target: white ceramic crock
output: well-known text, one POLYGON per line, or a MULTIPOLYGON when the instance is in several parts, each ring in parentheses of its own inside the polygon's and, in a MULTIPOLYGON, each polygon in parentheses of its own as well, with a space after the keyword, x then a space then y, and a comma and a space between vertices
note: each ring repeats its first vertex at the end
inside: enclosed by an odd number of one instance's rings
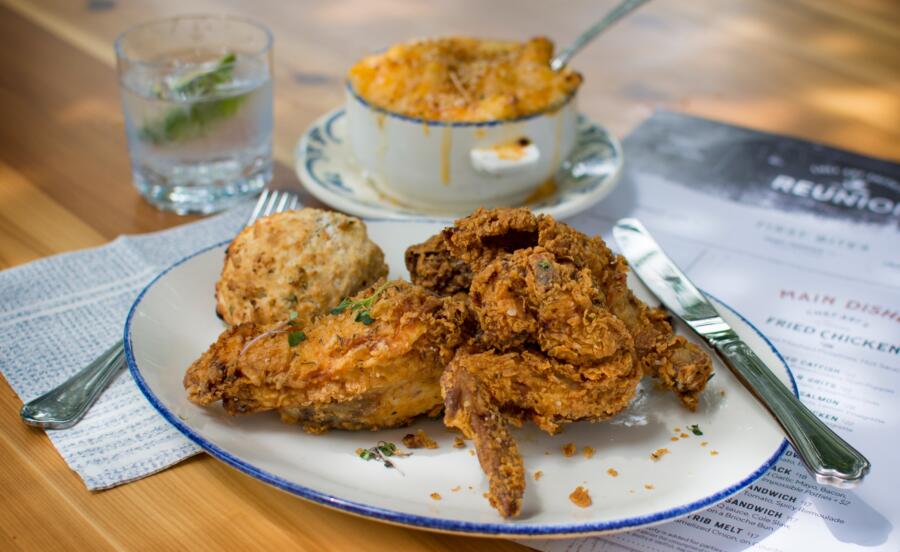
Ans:
POLYGON ((576 136, 576 103, 574 94, 564 104, 552 110, 512 120, 479 122, 457 122, 427 121, 389 112, 370 105, 347 85, 347 110, 350 147, 358 162, 376 187, 387 196, 401 203, 420 208, 442 207, 448 210, 465 211, 481 206, 490 207, 521 204, 537 192, 538 188, 552 177, 574 148, 576 136), (525 146, 509 148, 521 140, 525 146))

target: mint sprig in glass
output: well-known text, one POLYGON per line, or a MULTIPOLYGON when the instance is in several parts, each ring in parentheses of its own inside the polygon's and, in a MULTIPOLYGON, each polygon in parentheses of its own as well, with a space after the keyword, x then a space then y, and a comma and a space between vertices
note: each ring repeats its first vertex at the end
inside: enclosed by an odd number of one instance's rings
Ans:
MULTIPOLYGON (((235 53, 229 53, 222 57, 211 70, 192 75, 171 87, 173 93, 188 100, 196 100, 188 105, 171 109, 161 117, 146 121, 140 130, 139 138, 159 145, 189 139, 208 132, 216 124, 235 114, 247 98, 249 94, 243 94, 215 99, 205 99, 225 89, 231 80, 236 60, 235 53)), ((159 86, 157 96, 164 99, 164 91, 159 86)))
POLYGON ((211 16, 190 16, 149 23, 123 33, 116 42, 119 72, 134 182, 141 193, 156 206, 178 212, 210 212, 220 210, 261 189, 271 178, 272 91, 271 74, 271 33, 261 25, 239 18, 211 16))

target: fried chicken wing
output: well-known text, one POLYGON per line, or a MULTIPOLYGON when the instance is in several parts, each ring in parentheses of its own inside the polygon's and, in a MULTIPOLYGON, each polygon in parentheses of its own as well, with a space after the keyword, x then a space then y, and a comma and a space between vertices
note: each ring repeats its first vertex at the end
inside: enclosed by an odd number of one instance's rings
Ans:
POLYGON ((325 314, 304 328, 294 327, 291 322, 268 326, 245 323, 229 329, 186 371, 184 385, 192 402, 205 406, 220 400, 231 415, 278 409, 283 421, 302 425, 305 430, 315 433, 331 428, 348 429, 374 429, 402 426, 421 414, 436 415, 442 407, 439 379, 462 339, 461 327, 466 315, 465 305, 457 299, 439 297, 419 287, 400 280, 364 290, 338 314, 325 314))
POLYGON ((443 376, 442 386, 445 402, 445 425, 456 427, 474 440, 481 464, 490 479, 490 503, 504 516, 517 515, 525 485, 520 483, 521 461, 516 448, 505 444, 512 439, 507 430, 507 420, 517 424, 530 420, 548 433, 556 433, 564 422, 583 420, 597 421, 610 417, 627 407, 643 374, 635 358, 633 339, 624 324, 602 306, 602 294, 586 269, 579 269, 569 262, 560 262, 541 246, 500 254, 474 275, 469 295, 481 331, 473 345, 482 351, 460 350, 443 376))
POLYGON ((557 262, 556 257, 542 247, 534 247, 499 256, 475 275, 470 290, 471 305, 481 328, 480 340, 486 346, 502 350, 533 344, 555 359, 582 365, 603 362, 617 355, 633 356, 633 340, 625 325, 604 307, 602 291, 596 287, 587 270, 579 269, 569 262, 557 262))
POLYGON ((519 514, 525 488, 524 467, 516 442, 509 433, 505 417, 499 412, 487 386, 466 369, 463 359, 472 359, 465 355, 457 355, 458 360, 454 360, 443 374, 441 383, 445 404, 445 425, 457 428, 474 441, 480 465, 489 476, 489 502, 505 517, 512 517, 519 514))
POLYGON ((471 283, 472 275, 471 271, 465 262, 452 256, 445 243, 442 234, 437 234, 421 244, 414 245, 408 248, 405 253, 405 263, 410 274, 412 282, 443 295, 451 295, 467 291, 471 283))
MULTIPOLYGON (((603 293, 603 303, 613 315, 624 322, 635 343, 638 359, 646 375, 658 377, 661 384, 673 390, 687 408, 694 409, 712 369, 711 359, 700 348, 674 333, 664 310, 651 308, 636 298, 627 285, 627 263, 623 257, 614 254, 600 237, 590 237, 546 215, 535 215, 525 208, 512 209, 479 209, 428 241, 432 248, 446 248, 448 254, 476 273, 500 256, 522 249, 540 246, 558 260, 569 262, 577 268, 588 270, 595 284, 603 293)), ((419 262, 418 274, 427 274, 435 270, 432 266, 438 261, 424 258, 419 262)), ((413 272, 413 281, 441 293, 441 289, 432 286, 426 278, 417 279, 413 272)), ((452 266, 443 254, 440 263, 445 267, 452 266)), ((464 268, 456 264, 456 274, 461 274, 464 268)))
POLYGON ((481 464, 490 479, 490 501, 504 517, 518 513, 524 488, 521 461, 506 425, 530 420, 552 434, 568 421, 608 419, 628 406, 643 375, 656 376, 663 385, 672 389, 687 407, 693 409, 711 371, 711 359, 698 348, 673 332, 664 311, 647 307, 627 288, 627 263, 611 251, 599 237, 591 238, 547 216, 536 216, 526 209, 478 210, 409 252, 416 259, 412 279, 442 294, 447 291, 435 282, 455 281, 457 290, 468 280, 469 306, 478 324, 471 344, 458 352, 442 378, 446 425, 458 428, 475 441, 481 464), (440 253, 422 255, 423 250, 440 253))
POLYGON ((563 423, 574 421, 600 421, 613 416, 629 405, 642 374, 629 355, 621 355, 608 362, 591 365, 576 365, 555 359, 539 351, 526 350, 521 352, 500 353, 493 350, 475 353, 460 350, 442 376, 441 382, 445 405, 445 425, 457 428, 474 441, 479 460, 490 481, 489 501, 506 518, 518 514, 525 487, 522 476, 523 462, 508 430, 508 422, 517 425, 529 420, 548 433, 557 433, 563 423))

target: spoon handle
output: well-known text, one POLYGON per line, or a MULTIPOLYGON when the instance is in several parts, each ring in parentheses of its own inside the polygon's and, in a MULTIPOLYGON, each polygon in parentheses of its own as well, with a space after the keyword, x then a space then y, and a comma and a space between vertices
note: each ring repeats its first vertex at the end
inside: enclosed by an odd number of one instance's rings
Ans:
POLYGON ((550 66, 553 71, 558 71, 567 65, 569 60, 588 43, 594 38, 609 27, 632 11, 648 1, 649 0, 624 0, 606 14, 602 19, 578 36, 569 46, 558 53, 551 59, 550 66))

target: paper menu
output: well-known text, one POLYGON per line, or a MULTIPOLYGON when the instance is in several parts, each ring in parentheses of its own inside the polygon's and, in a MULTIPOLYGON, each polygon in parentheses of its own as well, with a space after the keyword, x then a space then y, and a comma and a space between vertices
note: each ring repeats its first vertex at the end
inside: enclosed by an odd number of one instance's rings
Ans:
POLYGON ((873 471, 858 490, 846 491, 817 485, 791 450, 764 477, 731 499, 681 520, 652 528, 595 539, 525 543, 543 550, 651 550, 900 550, 900 378, 900 165, 804 142, 671 113, 659 112, 624 141, 628 171, 618 189, 596 209, 567 221, 582 230, 600 234, 612 244, 610 228, 619 217, 638 216, 672 257, 699 286, 739 311, 773 341, 792 369, 805 404, 871 460, 873 471))

